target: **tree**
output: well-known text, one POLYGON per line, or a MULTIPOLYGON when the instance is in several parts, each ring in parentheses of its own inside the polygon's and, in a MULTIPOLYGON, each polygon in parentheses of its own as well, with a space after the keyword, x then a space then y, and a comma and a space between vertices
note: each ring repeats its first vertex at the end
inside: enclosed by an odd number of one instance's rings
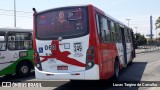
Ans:
POLYGON ((157 18, 159 19, 157 19, 155 24, 156 28, 156 29, 160 28, 160 17, 157 18))
POLYGON ((136 36, 136 45, 138 46, 147 44, 147 39, 143 36, 145 35, 141 35, 140 33, 135 34, 136 36))
MULTIPOLYGON (((159 27, 160 29, 160 15, 156 21, 155 25, 156 27, 156 31, 159 27)), ((160 41, 160 38, 155 39, 159 41, 160 41)), ((158 36, 160 36, 160 33, 158 33, 158 36)))

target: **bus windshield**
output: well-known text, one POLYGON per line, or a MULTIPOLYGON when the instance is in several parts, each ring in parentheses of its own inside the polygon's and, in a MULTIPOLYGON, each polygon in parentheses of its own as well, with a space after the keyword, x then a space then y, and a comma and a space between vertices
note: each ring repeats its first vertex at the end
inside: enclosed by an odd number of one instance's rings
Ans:
POLYGON ((57 39, 58 37, 67 38, 73 38, 82 36, 87 34, 87 16, 87 11, 85 7, 75 7, 73 8, 64 8, 51 10, 44 12, 38 14, 36 18, 36 35, 38 39, 57 39))

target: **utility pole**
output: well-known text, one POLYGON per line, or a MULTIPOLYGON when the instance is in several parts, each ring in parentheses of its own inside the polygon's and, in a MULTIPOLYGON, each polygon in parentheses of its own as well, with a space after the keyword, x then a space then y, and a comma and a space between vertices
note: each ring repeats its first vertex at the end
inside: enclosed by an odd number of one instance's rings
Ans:
POLYGON ((14 0, 14 27, 16 27, 16 0, 14 0))
POLYGON ((130 19, 126 19, 128 22, 128 28, 129 26, 129 20, 132 20, 130 19))
POLYGON ((153 36, 152 29, 153 29, 152 22, 152 14, 150 17, 150 30, 151 38, 150 36, 151 40, 153 40, 153 36))

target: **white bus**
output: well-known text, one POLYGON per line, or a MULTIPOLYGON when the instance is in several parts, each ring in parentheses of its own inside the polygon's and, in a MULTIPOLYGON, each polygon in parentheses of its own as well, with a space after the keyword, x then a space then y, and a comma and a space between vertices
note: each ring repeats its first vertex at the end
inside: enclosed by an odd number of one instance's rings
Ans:
POLYGON ((83 6, 79 6, 63 7, 53 9, 49 9, 41 12, 37 12, 33 9, 35 11, 34 16, 34 38, 35 62, 35 73, 37 79, 50 79, 48 80, 57 79, 86 80, 93 80, 108 79, 113 76, 114 76, 117 80, 119 76, 119 72, 122 68, 127 66, 127 64, 131 63, 135 55, 133 31, 132 29, 119 21, 106 14, 101 10, 97 8, 92 5, 87 5, 83 6))
POLYGON ((6 75, 17 74, 22 76, 26 76, 30 73, 33 68, 33 50, 32 48, 33 44, 32 35, 32 31, 31 29, 27 29, 9 28, 0 28, 0 76, 6 75))

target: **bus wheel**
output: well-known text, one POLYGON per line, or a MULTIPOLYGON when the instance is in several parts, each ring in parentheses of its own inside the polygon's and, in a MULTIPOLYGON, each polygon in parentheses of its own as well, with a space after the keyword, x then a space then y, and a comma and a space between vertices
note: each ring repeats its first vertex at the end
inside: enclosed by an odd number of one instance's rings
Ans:
POLYGON ((29 64, 25 62, 20 63, 18 64, 16 74, 19 76, 24 77, 30 74, 31 70, 31 68, 29 64))
POLYGON ((120 68, 119 62, 120 61, 116 60, 114 66, 114 74, 115 72, 114 76, 114 80, 117 81, 118 81, 120 68))

